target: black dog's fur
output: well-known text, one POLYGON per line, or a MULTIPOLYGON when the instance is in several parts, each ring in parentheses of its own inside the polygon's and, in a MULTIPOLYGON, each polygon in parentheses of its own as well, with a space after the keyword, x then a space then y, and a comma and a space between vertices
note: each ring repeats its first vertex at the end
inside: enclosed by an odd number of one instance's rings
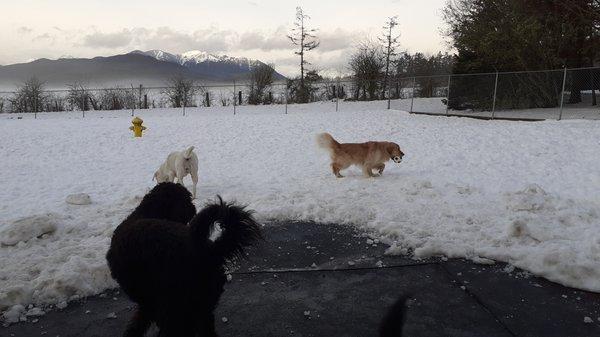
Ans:
POLYGON ((226 263, 239 256, 243 256, 244 248, 260 237, 260 227, 253 218, 251 213, 236 205, 223 202, 219 196, 217 202, 209 204, 196 215, 189 191, 179 184, 163 183, 158 185, 144 197, 139 206, 115 230, 107 256, 107 260, 113 277, 125 293, 139 305, 123 336, 143 336, 152 322, 157 323, 160 337, 216 336, 213 312, 223 291, 226 280, 224 269, 226 263), (209 238, 216 221, 222 227, 222 234, 213 242, 209 238))

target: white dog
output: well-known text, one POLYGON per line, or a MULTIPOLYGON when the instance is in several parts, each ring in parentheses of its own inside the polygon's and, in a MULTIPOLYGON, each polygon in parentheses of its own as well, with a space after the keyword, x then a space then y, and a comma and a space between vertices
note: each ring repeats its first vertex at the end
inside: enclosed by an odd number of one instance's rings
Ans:
POLYGON ((198 179, 198 159, 195 153, 193 151, 195 146, 191 146, 187 150, 179 152, 178 151, 170 153, 165 161, 155 173, 153 178, 159 183, 164 182, 174 182, 174 179, 177 178, 177 182, 183 185, 183 178, 189 174, 191 177, 193 184, 193 190, 192 192, 193 198, 196 198, 196 191, 198 179))

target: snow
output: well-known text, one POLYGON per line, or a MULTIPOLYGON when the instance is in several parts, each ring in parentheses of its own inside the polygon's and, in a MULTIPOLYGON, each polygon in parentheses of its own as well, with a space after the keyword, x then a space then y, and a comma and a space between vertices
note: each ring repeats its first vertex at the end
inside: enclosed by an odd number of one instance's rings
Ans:
POLYGON ((91 204, 91 198, 88 194, 82 193, 78 193, 76 194, 72 194, 68 196, 67 195, 66 201, 68 204, 75 205, 87 205, 91 204))
POLYGON ((25 242, 35 238, 40 237, 46 234, 50 234, 56 231, 60 219, 59 215, 52 213, 47 214, 28 216, 9 223, 0 228, 0 244, 8 246, 14 246, 21 242, 25 242))
POLYGON ((332 103, 289 106, 289 114, 283 114, 280 106, 238 107, 235 117, 229 107, 187 109, 185 118, 178 109, 138 111, 148 129, 142 138, 134 138, 128 129, 131 118, 128 111, 89 112, 83 120, 78 113, 39 114, 36 121, 32 115, 0 115, 0 179, 3 183, 0 206, 0 311, 19 316, 24 311, 14 306, 33 304, 40 307, 98 293, 115 286, 104 260, 113 230, 153 185, 152 174, 170 152, 195 144, 199 160, 198 206, 217 194, 250 205, 260 220, 302 220, 348 224, 363 228, 391 247, 386 253, 395 254, 413 252, 416 258, 438 255, 469 258, 479 263, 505 262, 564 285, 600 292, 600 159, 600 122, 586 120, 550 121, 531 123, 426 116, 385 109, 385 103, 342 103, 337 113, 332 103), (406 154, 401 165, 389 162, 381 178, 363 178, 359 169, 349 169, 344 179, 336 179, 328 168, 328 155, 315 146, 315 135, 326 130, 340 141, 390 140, 398 142, 406 154), (66 196, 86 192, 94 202, 84 207, 65 204, 66 196))
POLYGON ((25 306, 18 304, 13 306, 8 310, 6 310, 3 314, 3 318, 6 323, 14 323, 19 322, 20 318, 22 314, 25 310, 25 306))
POLYGON ((220 61, 220 57, 214 55, 203 51, 195 50, 185 52, 180 55, 180 64, 184 64, 187 62, 200 63, 208 61, 216 62, 220 61))

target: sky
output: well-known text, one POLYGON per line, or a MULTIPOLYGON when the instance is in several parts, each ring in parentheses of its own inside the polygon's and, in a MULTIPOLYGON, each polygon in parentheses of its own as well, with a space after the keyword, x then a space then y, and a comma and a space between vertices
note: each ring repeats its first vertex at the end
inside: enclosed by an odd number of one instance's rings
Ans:
POLYGON ((191 0, 89 0, 2 0, 3 18, 0 22, 0 65, 27 62, 40 58, 107 56, 126 53, 135 49, 144 50, 158 49, 174 53, 198 50, 224 55, 252 58, 274 64, 277 70, 286 75, 296 75, 299 59, 293 54, 292 45, 286 37, 294 22, 296 6, 301 6, 311 18, 308 25, 318 29, 321 46, 307 55, 312 68, 332 74, 346 72, 348 58, 358 43, 367 40, 376 41, 387 17, 398 15, 401 50, 431 53, 448 50, 441 33, 443 23, 440 12, 446 0, 348 0, 340 1, 312 0, 300 1, 268 0, 211 1, 191 0))

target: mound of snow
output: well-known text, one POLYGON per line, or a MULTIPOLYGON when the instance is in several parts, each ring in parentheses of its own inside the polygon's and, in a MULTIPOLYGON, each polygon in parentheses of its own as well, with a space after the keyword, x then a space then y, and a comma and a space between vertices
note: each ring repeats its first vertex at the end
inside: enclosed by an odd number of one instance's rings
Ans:
POLYGON ((3 320, 7 323, 14 323, 19 322, 22 315, 26 308, 22 305, 18 304, 13 306, 8 310, 3 313, 3 320))
POLYGON ((87 205, 91 204, 91 198, 88 194, 82 193, 77 193, 79 194, 74 194, 68 195, 66 199, 66 203, 73 205, 87 205))
POLYGON ((0 229, 0 243, 9 246, 13 246, 21 242, 25 242, 41 236, 45 234, 50 234, 55 232, 60 222, 61 217, 53 213, 47 213, 49 214, 29 216, 12 222, 0 229))

